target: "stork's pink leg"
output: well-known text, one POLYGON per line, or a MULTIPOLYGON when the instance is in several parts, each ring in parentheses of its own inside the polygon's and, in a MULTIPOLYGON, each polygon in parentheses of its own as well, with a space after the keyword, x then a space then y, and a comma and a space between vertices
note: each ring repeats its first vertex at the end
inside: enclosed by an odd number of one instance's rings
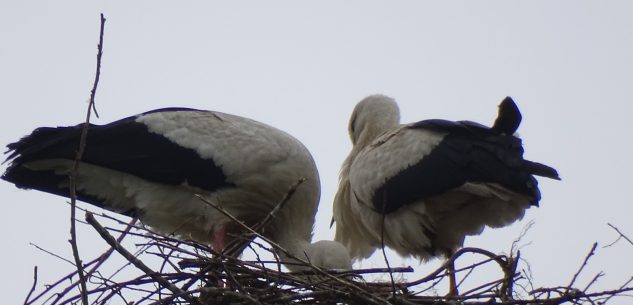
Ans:
POLYGON ((445 296, 448 298, 457 296, 459 294, 458 292, 456 280, 456 274, 454 261, 451 259, 448 266, 447 267, 447 271, 449 278, 449 291, 447 295, 445 296))
POLYGON ((221 253, 223 252, 224 248, 224 243, 226 231, 226 225, 222 225, 222 226, 215 230, 214 230, 213 234, 212 243, 212 247, 216 252, 221 253))
MULTIPOLYGON (((226 230, 226 225, 222 225, 213 232, 212 241, 212 247, 218 254, 222 254, 225 244, 224 245, 226 230)), ((218 276, 217 285, 217 287, 221 287, 219 288, 225 287, 225 283, 222 281, 220 276, 218 276)))

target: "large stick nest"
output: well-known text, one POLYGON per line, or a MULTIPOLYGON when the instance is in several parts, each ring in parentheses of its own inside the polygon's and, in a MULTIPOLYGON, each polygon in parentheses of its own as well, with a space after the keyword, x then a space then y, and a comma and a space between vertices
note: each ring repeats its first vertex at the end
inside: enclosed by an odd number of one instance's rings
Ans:
MULTIPOLYGON (((100 215, 100 222, 89 212, 86 219, 111 247, 95 259, 84 264, 87 282, 86 294, 92 304, 342 304, 445 304, 458 302, 464 304, 604 304, 614 297, 633 290, 628 283, 609 291, 592 291, 591 287, 601 274, 584 287, 576 287, 576 279, 594 252, 596 244, 586 257, 585 261, 569 283, 560 287, 534 288, 528 275, 519 265, 523 264, 517 252, 511 256, 499 255, 477 248, 465 248, 457 252, 449 261, 459 265, 464 257, 476 255, 482 259, 456 270, 457 277, 461 279, 471 277, 483 268, 495 268, 499 270, 500 278, 477 279, 478 284, 451 297, 439 295, 447 281, 446 264, 427 275, 414 281, 394 280, 367 280, 363 278, 402 278, 401 274, 413 272, 413 268, 380 268, 357 270, 321 270, 303 261, 309 272, 285 272, 281 264, 275 259, 267 261, 261 259, 257 252, 274 252, 271 246, 255 241, 249 246, 256 254, 256 260, 247 261, 221 255, 204 245, 159 235, 131 222, 127 224, 106 215, 100 215), (122 245, 123 238, 131 235, 142 236, 146 242, 137 245, 133 254, 122 245), (104 267, 110 261, 120 257, 112 255, 115 251, 124 258, 120 268, 104 267), (105 221, 116 224, 105 228, 100 223, 105 221), (120 274, 133 274, 121 279, 120 274), (124 272, 133 268, 136 272, 124 272)), ((56 282, 40 288, 35 281, 24 304, 77 304, 81 298, 77 272, 73 272, 56 282)))

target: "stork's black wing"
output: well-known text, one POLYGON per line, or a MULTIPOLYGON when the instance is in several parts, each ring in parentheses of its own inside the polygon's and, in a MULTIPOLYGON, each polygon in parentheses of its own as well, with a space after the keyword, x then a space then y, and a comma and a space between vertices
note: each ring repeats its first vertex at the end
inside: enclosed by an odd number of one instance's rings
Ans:
MULTIPOLYGON (((162 135, 150 132, 145 124, 136 121, 137 115, 104 125, 89 125, 82 162, 133 175, 154 182, 171 185, 178 185, 184 183, 210 191, 231 185, 220 167, 211 159, 202 158, 196 151, 180 146, 162 135)), ((11 163, 1 178, 12 183, 21 188, 36 189, 64 196, 68 195, 68 189, 59 189, 60 182, 69 178, 58 175, 51 171, 35 171, 23 166, 29 162, 48 159, 61 159, 74 160, 79 146, 83 123, 75 126, 63 127, 44 127, 35 129, 31 134, 24 137, 17 142, 8 145, 8 159, 11 163)), ((166 108, 147 113, 165 111, 200 111, 186 108, 166 108)), ((86 201, 97 205, 94 198, 81 198, 86 201)))
POLYGON ((422 121, 409 125, 410 130, 429 130, 445 134, 440 143, 428 154, 386 181, 384 185, 377 189, 373 197, 373 204, 376 209, 385 213, 391 212, 410 203, 447 192, 468 182, 496 183, 515 192, 528 196, 533 204, 537 205, 540 198, 537 182, 533 175, 538 175, 558 179, 558 174, 553 168, 523 159, 523 147, 520 139, 497 131, 477 123, 466 121, 456 122, 436 119, 422 121))

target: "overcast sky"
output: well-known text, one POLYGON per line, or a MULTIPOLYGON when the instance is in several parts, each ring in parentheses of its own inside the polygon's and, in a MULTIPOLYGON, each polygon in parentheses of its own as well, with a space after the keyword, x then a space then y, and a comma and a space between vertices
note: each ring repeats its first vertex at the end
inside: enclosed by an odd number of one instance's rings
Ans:
MULTIPOLYGON (((538 287, 567 285, 594 241, 601 246, 580 281, 582 287, 600 270, 606 273, 595 288, 615 289, 633 275, 633 246, 622 242, 605 249, 618 235, 606 225, 608 221, 633 237, 631 190, 633 148, 630 123, 633 112, 633 4, 628 1, 573 1, 311 1, 233 1, 219 2, 105 1, 0 1, 0 145, 12 143, 36 127, 77 124, 83 120, 94 73, 100 11, 107 17, 102 76, 96 102, 101 117, 92 121, 99 124, 160 107, 179 106, 215 110, 253 118, 287 131, 303 141, 313 154, 321 174, 322 198, 315 231, 315 239, 330 239, 331 203, 336 189, 339 167, 351 148, 346 128, 353 106, 368 94, 381 93, 392 96, 400 103, 403 123, 431 118, 468 119, 490 125, 496 115, 498 102, 510 94, 520 107, 524 119, 519 131, 524 141, 527 158, 557 167, 563 181, 540 180, 542 195, 541 207, 529 209, 524 220, 504 229, 486 230, 482 236, 468 239, 465 244, 505 253, 529 219, 536 223, 523 240, 522 256, 529 261, 538 287)), ((22 190, 2 181, 0 191, 3 211, 0 226, 4 239, 0 259, 4 265, 0 286, 13 293, 2 295, 7 305, 22 302, 31 285, 33 265, 40 266, 40 283, 50 283, 73 268, 30 246, 30 242, 70 258, 68 239, 68 207, 62 197, 22 190)), ((84 225, 79 237, 82 253, 88 258, 104 249, 106 244, 84 225)), ((423 265, 391 255, 392 265, 412 265, 422 274, 433 270, 440 262, 423 265)), ((384 266, 380 255, 356 266, 384 266)), ((632 300, 620 298, 612 304, 623 304, 632 300)))

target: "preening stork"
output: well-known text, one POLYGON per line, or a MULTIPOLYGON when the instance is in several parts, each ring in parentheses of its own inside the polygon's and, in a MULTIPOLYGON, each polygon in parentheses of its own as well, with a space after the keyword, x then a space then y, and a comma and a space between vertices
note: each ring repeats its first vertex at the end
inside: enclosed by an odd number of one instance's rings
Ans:
POLYGON ((509 96, 500 104, 498 117, 492 128, 468 121, 451 121, 435 119, 400 125, 399 107, 393 99, 382 95, 372 95, 357 104, 351 117, 349 129, 353 147, 341 170, 339 188, 334 201, 335 240, 344 244, 354 259, 367 258, 379 247, 384 235, 384 244, 403 256, 412 256, 424 261, 434 257, 448 257, 462 245, 466 236, 480 234, 486 226, 496 228, 508 225, 522 218, 526 209, 538 203, 541 196, 534 175, 559 179, 556 169, 523 159, 523 149, 520 138, 513 136, 521 121, 521 115, 517 107, 509 96))
MULTIPOLYGON (((242 228, 216 209, 197 198, 197 193, 227 211, 248 225, 253 225, 265 217, 300 179, 306 179, 265 229, 263 234, 297 257, 310 260, 313 264, 332 269, 351 269, 351 261, 346 249, 339 243, 332 241, 311 242, 314 219, 320 195, 320 183, 316 167, 308 150, 296 139, 282 131, 254 120, 224 113, 183 108, 166 108, 147 112, 104 125, 90 125, 87 137, 87 145, 77 173, 77 198, 88 203, 129 216, 137 217, 145 224, 162 233, 213 245, 220 252, 232 235, 242 233, 242 228)), ((83 124, 74 126, 38 128, 17 142, 7 145, 10 163, 2 178, 24 189, 33 189, 67 197, 69 193, 68 179, 75 157, 83 124)), ((285 264, 291 271, 299 268, 292 264, 285 264)), ((281 260, 290 262, 285 254, 280 252, 281 260)))

